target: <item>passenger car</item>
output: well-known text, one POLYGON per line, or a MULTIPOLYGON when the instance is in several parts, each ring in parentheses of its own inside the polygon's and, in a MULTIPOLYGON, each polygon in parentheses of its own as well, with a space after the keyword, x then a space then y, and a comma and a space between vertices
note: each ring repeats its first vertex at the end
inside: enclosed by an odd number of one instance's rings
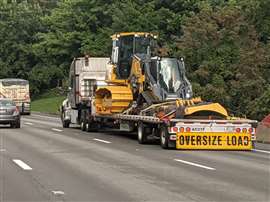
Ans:
POLYGON ((4 98, 0 98, 0 124, 11 124, 9 125, 13 128, 20 128, 20 114, 19 109, 14 102, 10 99, 4 98))

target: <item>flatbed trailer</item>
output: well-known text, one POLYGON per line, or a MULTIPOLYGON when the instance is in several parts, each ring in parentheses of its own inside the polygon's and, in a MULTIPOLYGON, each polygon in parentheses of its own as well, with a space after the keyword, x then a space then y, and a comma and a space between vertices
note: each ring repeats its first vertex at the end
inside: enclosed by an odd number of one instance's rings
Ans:
POLYGON ((256 137, 256 131, 257 121, 245 119, 231 120, 213 120, 191 119, 162 119, 152 116, 123 114, 105 115, 92 115, 89 109, 87 107, 79 113, 83 115, 81 121, 81 130, 90 132, 97 131, 104 128, 118 129, 119 131, 132 132, 137 132, 138 136, 138 142, 141 144, 145 144, 154 139, 159 139, 161 147, 165 149, 170 148, 175 149, 194 150, 192 149, 201 150, 251 150, 254 148, 256 137))

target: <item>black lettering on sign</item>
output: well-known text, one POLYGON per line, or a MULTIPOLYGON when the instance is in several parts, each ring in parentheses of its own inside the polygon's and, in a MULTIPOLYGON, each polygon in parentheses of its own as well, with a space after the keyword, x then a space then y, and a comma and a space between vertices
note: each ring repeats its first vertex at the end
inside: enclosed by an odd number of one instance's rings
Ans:
POLYGON ((228 135, 227 138, 227 145, 230 146, 231 145, 230 141, 230 137, 228 135))
POLYGON ((241 146, 239 145, 243 146, 243 143, 242 138, 243 137, 239 136, 238 141, 238 146, 241 146))
POLYGON ((249 145, 249 140, 248 136, 244 136, 244 145, 247 146, 249 145))
POLYGON ((184 140, 184 136, 182 134, 179 138, 179 143, 180 145, 184 145, 185 141, 184 140))
POLYGON ((212 145, 216 145, 216 142, 217 136, 213 136, 212 143, 212 145))
POLYGON ((208 140, 208 141, 207 145, 211 145, 211 136, 207 136, 208 140))
POLYGON ((190 141, 190 136, 185 136, 186 144, 189 145, 190 141))
POLYGON ((203 145, 207 145, 207 136, 203 136, 203 145))
POLYGON ((201 145, 202 141, 201 143, 201 136, 197 136, 196 139, 196 141, 197 145, 201 145))
POLYGON ((196 145, 195 142, 195 136, 191 136, 191 145, 196 145))
POLYGON ((222 144, 222 136, 218 136, 218 145, 221 146, 222 144))
POLYGON ((232 140, 232 145, 236 145, 237 144, 237 140, 236 136, 232 136, 231 142, 232 140))

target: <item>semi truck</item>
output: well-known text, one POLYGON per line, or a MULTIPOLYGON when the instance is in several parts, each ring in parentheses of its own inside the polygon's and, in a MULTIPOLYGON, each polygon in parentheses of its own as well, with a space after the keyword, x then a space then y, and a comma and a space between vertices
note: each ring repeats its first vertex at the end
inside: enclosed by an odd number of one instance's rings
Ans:
POLYGON ((29 83, 27 80, 10 78, 5 78, 7 79, 0 79, 0 97, 4 98, 8 98, 13 100, 18 108, 19 108, 21 114, 25 114, 30 115, 31 111, 30 110, 31 106, 31 102, 29 90, 29 83))
POLYGON ((69 127, 70 122, 80 124, 82 130, 87 131, 98 131, 106 127, 128 132, 136 132, 139 144, 144 144, 154 139, 159 139, 162 148, 191 149, 246 150, 251 150, 254 145, 257 121, 244 118, 230 117, 226 109, 221 104, 203 101, 201 98, 193 96, 192 87, 186 76, 185 64, 183 58, 178 59, 169 57, 161 57, 157 54, 156 47, 157 36, 151 33, 139 32, 133 32, 129 33, 118 33, 112 36, 112 55, 110 59, 102 60, 98 61, 97 58, 82 58, 74 59, 71 66, 70 73, 70 91, 67 98, 63 103, 61 109, 63 127, 69 127), (81 69, 81 66, 89 66, 90 62, 91 69, 96 69, 91 71, 87 70, 91 81, 87 91, 88 93, 84 99, 81 90, 85 84, 83 79, 84 71, 76 73, 76 68, 81 69), (97 69, 102 73, 96 74, 97 69))

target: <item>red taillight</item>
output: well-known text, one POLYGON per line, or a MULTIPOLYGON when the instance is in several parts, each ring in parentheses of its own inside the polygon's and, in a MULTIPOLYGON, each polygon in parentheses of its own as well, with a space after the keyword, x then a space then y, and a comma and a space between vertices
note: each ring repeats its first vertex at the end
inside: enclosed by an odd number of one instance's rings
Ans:
POLYGON ((172 128, 173 132, 176 132, 174 133, 178 132, 178 127, 174 127, 172 128))
POLYGON ((180 130, 181 133, 184 132, 184 127, 181 127, 180 130))
POLYGON ((190 132, 191 131, 190 127, 187 127, 186 130, 186 132, 190 132))
POLYGON ((241 132, 241 129, 240 128, 236 128, 236 132, 239 133, 241 132))

